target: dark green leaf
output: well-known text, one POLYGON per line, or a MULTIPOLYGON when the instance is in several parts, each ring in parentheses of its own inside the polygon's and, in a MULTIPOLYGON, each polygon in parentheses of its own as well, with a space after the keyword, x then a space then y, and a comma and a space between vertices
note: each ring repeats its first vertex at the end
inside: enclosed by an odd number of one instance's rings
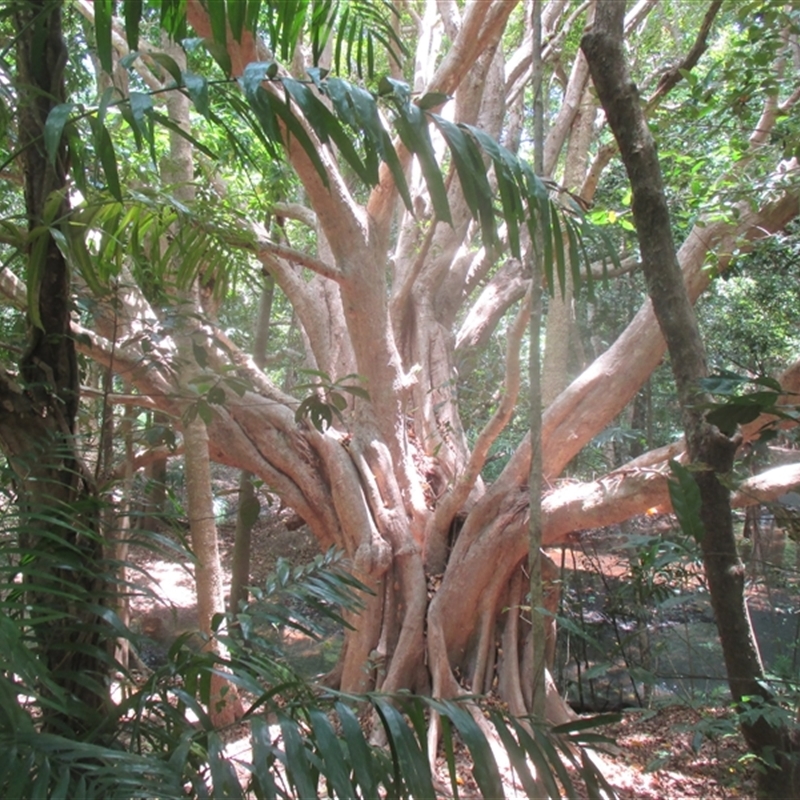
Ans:
POLYGON ((417 101, 418 106, 423 110, 429 110, 440 106, 446 103, 451 98, 447 95, 440 92, 428 92, 417 101))
POLYGON ((207 394, 206 399, 210 404, 219 405, 224 405, 227 398, 225 391, 221 386, 218 385, 211 388, 207 394))
POLYGON ((316 782, 311 772, 304 747, 296 723, 281 713, 278 718, 283 736, 287 759, 287 771, 290 778, 297 790, 297 796, 304 798, 310 798, 317 797, 316 782))
POLYGON ((344 703, 337 703, 336 708, 345 742, 348 750, 350 764, 363 797, 370 798, 378 796, 377 783, 374 777, 374 766, 376 759, 364 737, 360 723, 354 713, 344 703))
POLYGON ((341 385, 337 384, 337 388, 342 391, 350 394, 364 400, 369 400, 370 396, 368 391, 362 387, 349 385, 341 385))
POLYGON ((403 201, 406 208, 411 211, 413 210, 413 205, 403 169, 388 132, 384 130, 381 135, 381 153, 392 174, 397 189, 403 201))
POLYGON ((198 365, 202 368, 208 367, 208 354, 203 346, 193 342, 192 347, 193 355, 198 365))
POLYGON ((247 381, 236 377, 227 377, 222 380, 238 397, 243 397, 247 391, 253 388, 251 384, 247 381))
POLYGON ((175 60, 170 56, 165 53, 154 52, 150 54, 150 58, 161 66, 174 80, 177 85, 181 85, 182 79, 180 68, 175 60))
POLYGON ((465 708, 454 703, 441 701, 432 705, 440 712, 446 715, 454 724, 469 750, 473 766, 473 775, 484 797, 494 797, 501 798, 504 794, 502 780, 488 740, 471 715, 465 708))
POLYGON ((344 754, 338 738, 326 715, 319 709, 309 709, 309 717, 316 741, 317 747, 324 763, 323 775, 330 785, 335 795, 341 798, 353 797, 353 788, 349 779, 348 772, 343 762, 344 754))
POLYGON ((205 4, 211 26, 214 44, 226 46, 227 40, 227 19, 226 6, 229 4, 221 0, 217 0, 205 4))
POLYGON ((317 145, 311 139, 302 125, 289 106, 273 95, 262 90, 261 91, 268 99, 272 112, 282 120, 287 130, 287 145, 290 145, 291 135, 295 138, 308 157, 325 187, 329 187, 329 178, 327 172, 320 158, 317 145))
POLYGON ((435 797, 428 760, 402 716, 387 700, 376 698, 374 703, 389 739, 392 751, 396 758, 401 773, 408 787, 409 793, 416 798, 435 797))
POLYGON ((157 111, 152 111, 152 118, 157 121, 164 127, 174 132, 191 143, 193 147, 208 157, 214 160, 218 159, 218 154, 211 150, 204 144, 194 137, 186 130, 172 120, 157 111))
POLYGON ((427 126, 423 113, 416 105, 411 104, 407 106, 396 104, 398 112, 395 122, 396 127, 403 143, 409 151, 418 157, 420 164, 436 215, 441 221, 452 224, 450 210, 445 186, 439 166, 436 160, 427 126))
MULTIPOLYGON (((561 796, 553 773, 553 769, 545 753, 540 745, 538 737, 532 736, 520 721, 512 718, 510 721, 517 739, 522 748, 535 767, 537 782, 541 785, 534 796, 541 796, 542 789, 544 789, 546 798, 555 800, 561 796)), ((556 759, 560 767, 561 765, 560 759, 556 759)), ((574 796, 568 793, 569 797, 574 796)))
POLYGON ((228 24, 234 39, 238 42, 241 42, 242 33, 247 16, 248 8, 247 0, 231 0, 227 3, 228 17, 228 24))
MULTIPOLYGON (((204 39, 203 44, 206 49, 211 55, 220 67, 223 72, 226 76, 230 76, 232 71, 231 59, 225 43, 221 43, 214 40, 204 39)), ((222 0, 217 0, 210 5, 213 7, 222 0)))
POLYGON ((558 744, 562 752, 566 755, 568 759, 575 763, 575 758, 571 750, 563 745, 557 737, 550 736, 549 732, 534 727, 533 734, 539 748, 544 755, 550 767, 550 774, 556 775, 566 791, 567 796, 575 796, 575 791, 570 776, 554 745, 558 744))
POLYGON ((110 192, 117 201, 122 202, 122 194, 120 182, 117 169, 117 160, 113 144, 106 126, 101 126, 99 132, 98 153, 106 179, 107 185, 110 192))
POLYGON ((270 768, 274 762, 273 746, 270 740, 269 727, 261 716, 253 715, 250 719, 251 740, 253 749, 252 764, 253 775, 257 782, 261 793, 256 795, 260 798, 262 797, 273 800, 277 797, 277 787, 270 768))
POLYGON ((213 421, 214 415, 213 409, 202 397, 197 403, 197 414, 206 425, 210 425, 213 421))
MULTIPOLYGON (((563 300, 566 290, 566 266, 563 239, 560 222, 556 206, 553 202, 550 207, 551 209, 552 227, 558 279, 563 300)), ((551 287, 551 292, 555 291, 555 287, 551 287)))
POLYGON ((136 125, 145 137, 148 138, 148 127, 145 121, 145 115, 152 111, 153 107, 153 100, 151 95, 140 92, 130 92, 130 107, 133 119, 136 125))
POLYGON ((780 382, 776 379, 765 375, 753 379, 753 383, 764 386, 780 394, 783 390, 780 382))
POLYGON ((499 713, 493 712, 491 718, 509 758, 512 767, 519 776, 526 794, 530 798, 537 797, 541 792, 540 788, 532 775, 528 766, 525 752, 508 728, 505 721, 499 713))
POLYGON ((330 403, 337 411, 341 412, 345 410, 347 406, 347 401, 345 397, 340 394, 336 392, 330 392, 328 398, 330 403))
POLYGON ((481 212, 481 204, 480 195, 483 187, 478 184, 479 174, 474 167, 473 155, 471 151, 471 142, 459 127, 437 115, 431 113, 432 118, 444 137, 450 149, 452 158, 458 174, 464 198, 474 218, 481 220, 485 243, 487 247, 491 245, 493 238, 493 221, 491 211, 491 192, 486 184, 489 201, 489 239, 485 239, 487 232, 484 226, 485 220, 481 212))
POLYGON ((208 738, 208 761, 212 782, 212 793, 214 797, 239 799, 244 797, 232 763, 225 755, 223 745, 217 732, 212 730, 208 738))
POLYGON ((705 535, 705 531, 701 516, 702 503, 699 488, 691 472, 675 460, 670 460, 669 463, 671 471, 674 477, 668 481, 668 488, 673 508, 684 534, 700 543, 705 535))
POLYGON ((365 184, 374 184, 377 180, 377 176, 371 176, 367 171, 359 155, 352 143, 352 137, 319 99, 314 96, 310 88, 301 82, 286 77, 282 83, 294 101, 298 104, 306 118, 323 144, 328 142, 329 138, 333 140, 340 154, 365 184))
POLYGON ((744 425, 757 419, 764 411, 756 404, 740 404, 733 402, 716 407, 706 414, 706 421, 715 426, 726 436, 732 436, 739 425, 744 425))
POLYGON ((709 376, 700 380, 699 384, 702 389, 712 394, 723 395, 727 395, 738 394, 742 386, 751 382, 749 378, 727 370, 721 370, 718 374, 709 376))
POLYGON ((404 105, 410 101, 411 93, 411 89, 407 83, 385 76, 379 81, 379 94, 383 97, 393 97, 399 104, 404 105))
POLYGON ((442 737, 442 744, 444 748, 451 788, 454 800, 459 800, 458 776, 455 758, 455 750, 453 744, 452 725, 448 717, 441 717, 442 737))
POLYGON ((70 224, 64 227, 64 232, 68 245, 71 263, 77 266, 80 273, 92 292, 98 296, 102 294, 103 287, 98 275, 93 259, 87 247, 83 229, 75 224, 70 224))
POLYGON ((45 123, 44 134, 45 147, 48 158, 51 164, 55 163, 57 151, 60 143, 63 131, 71 113, 77 106, 72 103, 64 103, 53 107, 49 113, 45 123))
POLYGON ((261 84, 266 79, 268 70, 272 62, 255 62, 246 66, 240 81, 249 104, 255 112, 262 129, 268 140, 275 143, 282 144, 282 139, 274 117, 272 107, 268 95, 264 90, 261 84))
POLYGON ((112 48, 112 34, 113 0, 95 0, 94 4, 95 30, 96 42, 98 55, 102 69, 110 76, 113 71, 112 48))
POLYGON ((138 48, 139 28, 143 10, 143 4, 142 0, 125 0, 123 7, 126 39, 128 46, 131 51, 136 51, 138 48))

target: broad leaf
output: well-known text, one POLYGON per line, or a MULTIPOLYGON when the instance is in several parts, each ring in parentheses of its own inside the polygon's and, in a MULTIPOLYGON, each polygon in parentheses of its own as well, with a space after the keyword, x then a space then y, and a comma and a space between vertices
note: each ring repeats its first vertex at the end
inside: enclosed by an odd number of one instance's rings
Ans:
POLYGON ((418 157, 424 178, 429 191, 434 211, 439 220, 448 223, 452 223, 445 185, 434 152, 426 122, 421 109, 413 104, 395 103, 397 113, 395 124, 402 142, 407 149, 418 157))
POLYGON ((122 202, 122 192, 117 167, 117 159, 112 140, 106 127, 101 125, 98 134, 97 148, 99 157, 102 165, 109 191, 117 201, 122 202))
POLYGON ((343 798, 353 796, 353 790, 344 761, 344 755, 339 739, 327 717, 320 709, 310 709, 309 716, 317 747, 324 763, 323 773, 336 796, 343 798))
POLYGON ((179 66, 175 60, 172 57, 165 53, 154 52, 150 54, 150 58, 162 67, 173 79, 177 85, 181 85, 181 71, 179 66))
POLYGON ((504 796, 502 780, 488 740, 469 712, 464 707, 445 701, 431 704, 435 709, 448 717, 455 726, 469 750, 473 766, 473 775, 485 797, 495 797, 500 798, 504 796))
POLYGON ((143 11, 143 0, 126 0, 123 5, 123 10, 125 25, 125 29, 126 41, 131 52, 138 50, 138 46, 140 23, 143 11))
POLYGON ((109 76, 113 71, 112 48, 112 20, 114 9, 113 0, 94 0, 95 28, 97 51, 101 66, 109 76))
POLYGON ((356 781, 361 790, 363 798, 378 797, 377 782, 375 775, 375 765, 377 760, 366 740, 358 719, 349 707, 342 703, 336 703, 336 709, 343 736, 348 750, 349 762, 353 770, 356 781))
POLYGON ((292 782, 296 788, 298 796, 304 798, 312 798, 317 796, 316 785, 316 779, 311 770, 301 736, 296 723, 281 713, 278 718, 283 736, 287 759, 287 771, 292 782))
POLYGON ((700 543, 705 535, 705 531, 701 516, 702 505, 699 487, 690 471, 675 460, 670 460, 669 464, 673 477, 668 482, 668 489, 674 512, 685 535, 700 543))
POLYGON ((49 161, 54 164, 65 126, 68 121, 71 114, 77 106, 73 103, 65 103, 54 106, 49 113, 45 123, 44 134, 45 148, 49 161))
POLYGON ((422 749, 400 713, 393 705, 384 699, 376 698, 375 705, 389 739, 390 746, 398 768, 412 796, 418 798, 435 796, 427 756, 422 749))

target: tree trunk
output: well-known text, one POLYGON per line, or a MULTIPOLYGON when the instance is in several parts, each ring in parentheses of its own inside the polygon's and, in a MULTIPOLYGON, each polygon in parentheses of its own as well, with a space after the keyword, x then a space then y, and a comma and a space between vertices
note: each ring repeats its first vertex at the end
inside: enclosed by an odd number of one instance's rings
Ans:
MULTIPOLYGON (((617 141, 631 183, 633 212, 648 289, 658 321, 668 347, 682 411, 690 461, 699 467, 695 474, 701 497, 701 517, 705 530, 701 543, 706 574, 722 646, 731 694, 744 711, 755 696, 768 704, 775 701, 767 687, 744 600, 744 569, 737 553, 733 531, 730 492, 719 476, 729 475, 740 438, 727 436, 706 422, 701 408, 710 400, 700 389, 700 382, 707 374, 704 347, 677 259, 657 153, 641 107, 638 91, 628 74, 623 47, 624 3, 602 0, 597 8, 594 26, 583 38, 581 45, 589 63, 597 92, 617 141)), ((765 716, 755 716, 755 723, 742 716, 742 729, 749 746, 769 764, 774 756, 776 767, 767 766, 761 788, 770 797, 785 797, 787 786, 793 786, 792 794, 798 794, 796 748, 787 729, 780 724, 772 725, 765 716)))
MULTIPOLYGON (((544 602, 543 568, 542 501, 543 480, 541 439, 543 398, 541 357, 540 353, 543 300, 542 294, 542 263, 541 259, 543 235, 540 228, 531 260, 531 315, 529 329, 529 357, 528 372, 530 392, 529 424, 532 453, 529 477, 529 548, 528 555, 530 611, 531 696, 530 709, 533 721, 540 725, 546 723, 546 624, 543 612, 544 602)), ((542 43, 542 0, 534 0, 532 7, 533 58, 532 63, 532 76, 534 99, 534 170, 542 178, 544 170, 543 148, 544 140, 544 120, 542 43)))
MULTIPOLYGON (((213 634, 214 618, 225 614, 223 574, 219 550, 211 480, 208 435, 206 423, 195 408, 193 418, 183 423, 184 460, 190 533, 195 560, 195 583, 199 631, 208 637, 208 648, 221 656, 223 649, 213 634)), ((197 360, 197 350, 206 348, 207 335, 197 320, 203 318, 200 288, 195 280, 188 288, 177 288, 173 298, 179 321, 175 335, 177 348, 187 367, 183 392, 192 395, 191 379, 200 376, 204 368, 197 360)), ((190 141, 172 130, 168 155, 163 160, 161 166, 162 178, 181 202, 191 203, 195 195, 193 149, 190 141)), ((216 673, 211 678, 210 717, 216 726, 232 724, 243 712, 236 688, 216 673)), ((191 131, 189 98, 180 91, 170 91, 167 95, 167 106, 170 119, 187 133, 191 131)), ((182 69, 186 69, 186 57, 182 49, 174 43, 167 43, 166 50, 182 69)), ((180 265, 174 264, 176 275, 180 265)))
MULTIPOLYGON (((231 583, 228 607, 232 614, 237 613, 241 603, 247 599, 251 551, 251 533, 260 513, 260 506, 253 482, 253 474, 244 469, 240 475, 238 498, 237 516, 231 567, 231 583)), ((274 292, 274 278, 266 275, 262 288, 253 346, 253 361, 258 368, 263 369, 266 360, 272 304, 274 292)))
MULTIPOLYGON (((136 522, 136 527, 145 531, 160 531, 164 523, 164 517, 166 512, 168 459, 165 455, 154 460, 145 467, 144 472, 145 484, 142 511, 136 522)), ((152 424, 159 426, 164 426, 168 424, 168 417, 161 412, 156 411, 152 415, 152 424)))
POLYGON ((70 332, 71 290, 69 269, 53 235, 41 226, 59 228, 68 218, 66 147, 60 142, 52 163, 44 150, 45 124, 50 110, 65 99, 63 73, 67 57, 61 26, 61 4, 41 0, 15 4, 19 106, 18 149, 23 166, 26 211, 30 235, 27 250, 28 311, 29 329, 28 347, 21 360, 19 385, 6 375, 0 379, 0 444, 13 469, 19 498, 21 559, 19 569, 27 589, 28 623, 34 631, 37 650, 52 682, 44 692, 49 701, 42 706, 43 729, 75 735, 101 722, 100 711, 106 697, 103 624, 93 609, 110 599, 102 562, 103 550, 99 529, 99 504, 93 481, 76 452, 76 417, 79 395, 79 378, 74 341, 70 332))

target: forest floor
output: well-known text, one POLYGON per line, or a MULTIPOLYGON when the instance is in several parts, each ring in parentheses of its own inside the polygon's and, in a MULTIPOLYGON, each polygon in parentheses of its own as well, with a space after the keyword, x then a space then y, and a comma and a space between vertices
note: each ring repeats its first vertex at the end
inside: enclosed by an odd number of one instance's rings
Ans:
MULTIPOLYGON (((649 709, 625 709, 618 724, 601 729, 603 734, 616 741, 615 755, 598 755, 603 772, 622 800, 678 800, 689 799, 755 798, 755 769, 728 710, 717 703, 683 704, 676 699, 661 698, 649 709)), ((196 606, 190 561, 180 561, 177 550, 173 558, 136 548, 132 556, 149 577, 152 592, 135 597, 132 604, 133 628, 149 634, 160 646, 167 646, 177 635, 195 629, 196 606)), ((318 553, 314 539, 305 528, 290 531, 284 523, 284 517, 269 508, 258 522, 253 534, 252 583, 257 586, 274 567, 279 558, 286 558, 293 564, 307 563, 318 553)), ((233 523, 222 522, 219 529, 220 548, 224 567, 228 572, 233 541, 233 523)), ((469 760, 465 751, 461 758, 460 795, 466 798, 479 796, 470 773, 469 760)), ((309 655, 313 660, 317 645, 312 642, 295 641, 297 656, 309 655)), ((607 564, 610 577, 618 569, 616 560, 601 559, 596 563, 607 564)), ((511 784, 508 796, 525 796, 511 784)))

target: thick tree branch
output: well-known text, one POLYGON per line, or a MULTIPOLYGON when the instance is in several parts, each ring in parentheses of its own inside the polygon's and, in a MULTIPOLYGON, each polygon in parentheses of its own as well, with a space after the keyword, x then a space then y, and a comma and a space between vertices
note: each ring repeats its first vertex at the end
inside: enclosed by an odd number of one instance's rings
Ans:
POLYGON ((289 262, 302 266, 324 277, 339 283, 344 280, 342 273, 335 267, 296 249, 270 241, 265 235, 259 238, 256 247, 259 258, 263 258, 268 255, 284 259, 289 262))
POLYGON ((425 536, 427 566, 436 573, 444 567, 447 531, 456 514, 463 506, 478 480, 492 445, 513 416, 519 393, 521 372, 520 359, 520 345, 527 328, 531 312, 531 297, 529 292, 507 334, 505 377, 502 396, 494 413, 478 435, 464 471, 458 476, 452 489, 439 500, 434 513, 429 520, 425 536))
POLYGON ((0 293, 20 310, 27 310, 27 291, 23 282, 12 272, 7 267, 0 269, 0 293))
MULTIPOLYGON (((583 483, 568 483, 558 487, 543 498, 545 543, 549 546, 560 544, 586 530, 591 530, 619 523, 651 510, 657 513, 670 513, 672 509, 668 488, 670 473, 667 465, 663 464, 661 468, 655 469, 625 467, 596 481, 583 483)), ((733 506, 737 508, 774 501, 800 486, 800 462, 769 469, 742 482, 733 494, 731 500, 733 506)))
POLYGON ((169 457, 179 456, 184 454, 184 447, 180 445, 172 448, 163 446, 151 448, 134 454, 132 458, 116 465, 111 472, 108 479, 114 481, 122 480, 129 470, 135 472, 154 463, 161 461, 169 457))
POLYGON ((296 203, 275 202, 270 207, 271 212, 277 217, 283 217, 295 220, 302 223, 307 227, 316 231, 317 223, 317 219, 313 210, 304 205, 296 203))

